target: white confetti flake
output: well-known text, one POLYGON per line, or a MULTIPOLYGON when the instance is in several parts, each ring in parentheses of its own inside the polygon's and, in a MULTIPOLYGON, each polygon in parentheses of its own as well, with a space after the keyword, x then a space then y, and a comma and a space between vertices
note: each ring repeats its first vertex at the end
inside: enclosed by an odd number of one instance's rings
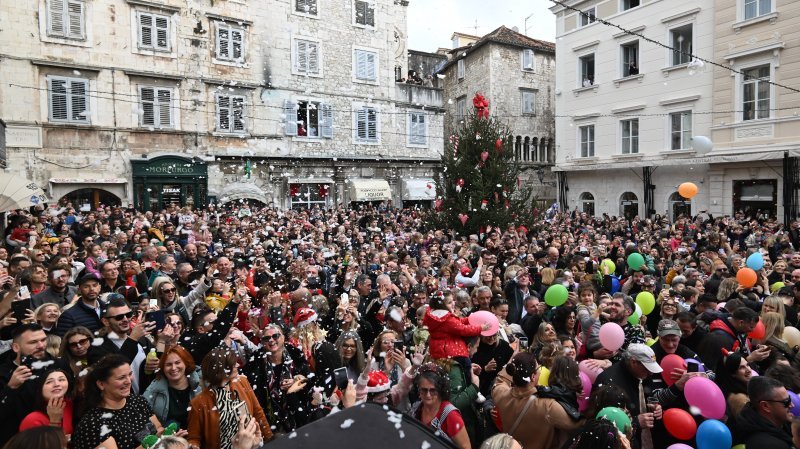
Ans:
POLYGON ((353 419, 347 419, 339 426, 343 429, 348 429, 353 425, 354 421, 353 419))

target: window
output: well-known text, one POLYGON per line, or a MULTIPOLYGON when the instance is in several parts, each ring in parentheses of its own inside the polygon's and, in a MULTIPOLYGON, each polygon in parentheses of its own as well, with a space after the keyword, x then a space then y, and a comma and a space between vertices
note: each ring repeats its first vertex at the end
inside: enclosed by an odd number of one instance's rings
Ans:
POLYGON ((313 15, 317 15, 317 0, 295 0, 295 11, 304 14, 313 15))
POLYGON ((137 13, 139 32, 139 48, 153 50, 166 51, 170 51, 170 18, 167 16, 142 12, 137 13))
POLYGON ((692 111, 681 111, 681 112, 670 113, 671 129, 671 149, 673 150, 686 149, 691 148, 692 130, 692 111))
POLYGON ((595 125, 587 125, 579 127, 580 137, 580 157, 595 157, 595 125))
POLYGON ((217 37, 216 46, 216 59, 225 61, 240 62, 244 61, 244 28, 233 26, 226 23, 218 22, 216 24, 217 37))
POLYGON ((416 145, 425 146, 428 144, 427 129, 427 121, 426 114, 413 112, 409 114, 409 118, 408 141, 409 145, 416 145))
POLYGON ((48 0, 48 9, 47 32, 49 36, 81 40, 85 40, 85 27, 84 23, 85 5, 83 0, 48 0))
POLYGON ((363 107, 356 112, 356 140, 363 142, 378 142, 379 138, 378 133, 378 111, 372 107, 363 107))
POLYGON ((628 10, 639 6, 640 4, 640 0, 621 0, 621 7, 622 11, 628 10))
POLYGON ((671 60, 671 65, 675 66, 678 65, 688 63, 692 60, 691 56, 693 48, 693 38, 692 25, 690 24, 669 31, 671 36, 671 44, 673 48, 671 60))
POLYGON ((634 154, 638 153, 638 130, 639 120, 637 119, 621 120, 621 134, 622 154, 634 154))
POLYGON ((285 133, 286 135, 310 138, 333 138, 333 118, 332 109, 330 104, 305 100, 297 101, 286 100, 284 103, 285 133))
POLYGON ((245 98, 240 95, 217 95, 217 131, 225 133, 246 133, 244 118, 244 114, 245 98))
POLYGON ((89 88, 89 82, 87 79, 58 77, 49 77, 48 82, 50 113, 49 120, 55 122, 89 123, 90 119, 88 106, 89 102, 88 92, 89 88))
POLYGON ((580 77, 581 87, 586 87, 594 85, 595 81, 595 54, 589 54, 579 58, 580 70, 580 77))
POLYGON ((587 192, 583 192, 579 197, 579 202, 581 205, 581 211, 591 216, 594 216, 594 197, 591 193, 587 192))
POLYGON ((522 52, 522 70, 527 71, 534 71, 535 65, 534 53, 532 49, 523 49, 522 52))
POLYGON ((771 13, 772 11, 772 0, 744 0, 744 19, 747 20, 771 13))
POLYGON ((375 4, 371 1, 356 0, 354 5, 355 15, 355 23, 358 25, 373 27, 375 26, 375 4))
POLYGON ((622 59, 622 68, 621 66, 622 77, 634 76, 639 74, 638 59, 639 46, 637 41, 621 45, 622 59))
POLYGON ((521 103, 522 113, 525 114, 535 115, 535 92, 528 90, 521 90, 521 103))
POLYGON ((309 74, 320 74, 319 53, 319 44, 313 41, 303 40, 297 39, 299 40, 295 40, 295 63, 294 67, 297 72, 309 74))
POLYGON ((586 26, 592 23, 596 22, 596 9, 597 8, 593 7, 588 9, 581 12, 579 16, 579 24, 581 27, 586 26))
POLYGON ((770 66, 767 65, 748 69, 742 70, 742 100, 743 120, 750 120, 768 118, 770 117, 770 85, 768 82, 770 79, 770 66))
POLYGON ((456 112, 457 120, 461 121, 466 119, 467 111, 466 100, 466 96, 462 96, 457 99, 456 104, 456 112))
POLYGON ((140 125, 145 127, 169 128, 173 127, 172 111, 172 98, 173 94, 172 89, 167 88, 147 87, 140 87, 139 91, 142 111, 140 121, 140 125))
POLYGON ((626 219, 630 220, 637 216, 639 212, 638 199, 637 195, 632 192, 626 192, 621 195, 620 200, 620 215, 626 219))
POLYGON ((464 78, 465 76, 465 61, 464 59, 460 59, 457 63, 457 77, 459 80, 464 78))
POLYGON ((378 56, 376 52, 357 49, 354 52, 354 64, 355 78, 359 80, 370 81, 377 81, 377 68, 378 56))

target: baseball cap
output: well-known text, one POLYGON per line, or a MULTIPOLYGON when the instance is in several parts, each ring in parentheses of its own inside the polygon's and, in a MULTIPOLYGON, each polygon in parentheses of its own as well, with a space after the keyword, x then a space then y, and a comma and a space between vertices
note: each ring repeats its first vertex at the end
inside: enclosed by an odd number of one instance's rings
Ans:
POLYGON ((655 354, 651 348, 643 344, 632 344, 628 346, 627 353, 630 358, 638 361, 643 364, 648 371, 654 374, 661 373, 663 370, 656 361, 655 354))
POLYGON ((659 321, 658 328, 658 336, 661 337, 668 335, 675 335, 680 337, 682 334, 677 322, 673 320, 669 319, 663 319, 659 321))

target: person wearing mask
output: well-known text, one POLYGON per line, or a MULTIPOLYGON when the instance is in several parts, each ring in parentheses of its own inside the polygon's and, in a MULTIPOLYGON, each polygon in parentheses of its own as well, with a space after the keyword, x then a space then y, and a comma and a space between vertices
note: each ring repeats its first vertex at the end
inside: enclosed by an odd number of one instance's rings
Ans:
POLYGON ((784 386, 777 380, 767 377, 756 377, 750 380, 747 388, 749 401, 740 414, 734 417, 729 424, 733 437, 733 444, 743 444, 748 448, 790 449, 794 447, 792 438, 791 425, 793 417, 790 411, 792 407, 792 400, 784 386))
POLYGON ((80 295, 80 299, 62 313, 60 317, 54 333, 55 335, 62 336, 70 329, 77 326, 81 326, 86 328, 93 332, 99 331, 103 326, 101 319, 102 311, 102 305, 99 298, 101 288, 98 278, 91 274, 86 274, 78 280, 78 290, 80 295))

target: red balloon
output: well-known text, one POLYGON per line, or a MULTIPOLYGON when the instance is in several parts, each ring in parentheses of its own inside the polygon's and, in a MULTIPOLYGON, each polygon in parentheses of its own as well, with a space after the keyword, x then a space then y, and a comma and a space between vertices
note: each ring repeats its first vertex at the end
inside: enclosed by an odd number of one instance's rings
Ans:
POLYGON ((755 271, 750 268, 742 268, 736 273, 736 278, 740 285, 745 288, 751 288, 756 284, 757 280, 757 275, 755 271))
POLYGON ((748 335, 749 338, 757 340, 761 340, 765 338, 766 332, 765 327, 760 318, 754 329, 748 335))
POLYGON ((697 431, 697 425, 693 417, 685 410, 678 408, 672 408, 663 412, 663 418, 664 424, 668 432, 674 437, 681 440, 689 440, 694 437, 697 431))
POLYGON ((684 359, 679 356, 675 354, 668 354, 661 361, 660 365, 663 370, 661 374, 666 384, 669 386, 673 385, 675 381, 671 376, 674 369, 681 369, 685 370, 687 367, 684 359))

